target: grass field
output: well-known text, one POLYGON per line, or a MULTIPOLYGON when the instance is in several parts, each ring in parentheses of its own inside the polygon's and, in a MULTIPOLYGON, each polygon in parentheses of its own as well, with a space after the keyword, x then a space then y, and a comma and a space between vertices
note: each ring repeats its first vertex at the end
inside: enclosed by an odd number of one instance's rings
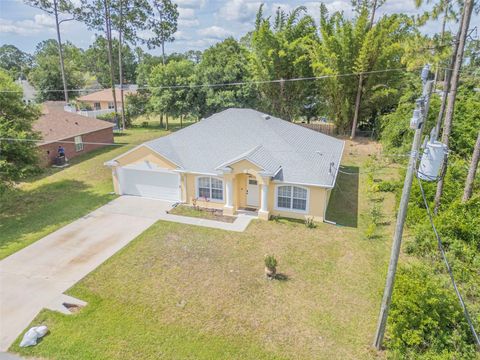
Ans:
POLYGON ((49 168, 39 176, 21 184, 13 191, 8 193, 0 199, 0 259, 9 255, 32 243, 68 223, 73 221, 113 199, 115 195, 110 194, 113 189, 110 170, 104 166, 104 162, 128 150, 131 145, 138 144, 150 139, 164 135, 167 131, 151 129, 131 129, 115 137, 115 142, 125 146, 106 147, 72 159, 68 168, 58 169, 49 168))
MULTIPOLYGON (((346 147, 344 164, 351 174, 340 174, 338 187, 334 191, 327 217, 341 225, 320 224, 312 230, 300 222, 283 219, 276 221, 254 221, 243 234, 166 222, 158 222, 70 290, 69 294, 89 302, 87 306, 72 316, 45 310, 31 324, 47 324, 51 333, 36 347, 20 349, 16 341, 11 350, 26 356, 60 359, 352 359, 369 359, 382 356, 372 351, 370 346, 376 322, 387 263, 391 225, 385 225, 374 239, 367 239, 364 233, 369 220, 367 215, 371 205, 369 185, 362 171, 372 149, 368 143, 346 147), (275 254, 279 261, 278 272, 284 275, 284 280, 265 280, 262 257, 267 253, 275 254)), ((391 220, 394 206, 393 195, 387 194, 381 201, 386 220, 391 220)), ((391 176, 397 171, 388 167, 381 176, 391 176)))

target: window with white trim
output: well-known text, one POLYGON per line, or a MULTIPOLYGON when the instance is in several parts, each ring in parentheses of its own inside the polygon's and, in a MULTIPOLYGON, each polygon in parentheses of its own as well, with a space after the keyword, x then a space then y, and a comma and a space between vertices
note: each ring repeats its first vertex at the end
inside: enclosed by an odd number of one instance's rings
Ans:
POLYGON ((197 177, 197 197, 201 198, 205 198, 219 201, 223 201, 223 182, 221 179, 213 177, 197 177))
POLYGON ((115 105, 114 107, 114 102, 108 102, 108 109, 114 109, 115 105))
POLYGON ((276 202, 277 208, 282 209, 293 210, 306 211, 307 207, 307 203, 308 191, 306 188, 290 185, 283 185, 277 187, 277 197, 276 202))
POLYGON ((83 141, 82 136, 75 136, 74 141, 75 145, 75 149, 77 152, 82 151, 83 151, 84 147, 84 145, 83 141))

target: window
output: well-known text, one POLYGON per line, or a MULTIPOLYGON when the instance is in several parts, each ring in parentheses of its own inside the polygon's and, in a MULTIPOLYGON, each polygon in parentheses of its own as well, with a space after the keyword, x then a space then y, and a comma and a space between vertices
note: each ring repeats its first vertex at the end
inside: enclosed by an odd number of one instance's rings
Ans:
POLYGON ((276 202, 277 208, 282 209, 295 210, 302 211, 306 211, 307 207, 307 201, 308 191, 306 188, 295 186, 286 185, 282 185, 277 187, 277 197, 276 202))
POLYGON ((75 145, 75 149, 77 152, 82 151, 83 151, 84 147, 83 140, 82 141, 82 136, 75 136, 74 141, 75 145))
POLYGON ((115 105, 114 107, 114 102, 109 102, 108 105, 108 109, 114 109, 115 105))
POLYGON ((94 110, 99 110, 101 109, 101 105, 100 102, 95 102, 94 105, 94 110))
POLYGON ((201 198, 205 198, 219 201, 223 201, 223 182, 221 179, 213 177, 198 177, 197 180, 197 197, 201 198))

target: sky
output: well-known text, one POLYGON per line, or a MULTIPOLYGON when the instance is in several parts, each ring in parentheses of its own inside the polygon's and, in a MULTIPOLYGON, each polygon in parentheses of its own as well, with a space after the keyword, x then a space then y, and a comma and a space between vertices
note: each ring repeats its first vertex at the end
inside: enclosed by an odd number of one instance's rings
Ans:
MULTIPOLYGON (((310 14, 318 21, 319 15, 319 1, 281 0, 173 0, 178 6, 179 14, 178 29, 173 43, 166 45, 166 53, 183 52, 189 50, 202 50, 227 37, 232 36, 238 39, 253 28, 256 13, 261 2, 265 4, 265 15, 272 15, 279 6, 288 11, 300 5, 306 6, 310 14)), ((33 53, 38 42, 51 38, 56 38, 55 27, 53 17, 40 10, 30 7, 21 0, 0 0, 0 45, 7 44, 12 44, 24 51, 33 53)), ((74 21, 69 21, 61 24, 62 40, 70 41, 80 48, 88 48, 95 38, 95 32, 89 30, 81 23, 74 21)), ((378 15, 401 12, 411 15, 417 14, 422 10, 417 10, 414 5, 414 0, 388 0, 378 11, 378 15)), ((342 10, 348 16, 352 16, 350 0, 323 0, 330 11, 342 10)), ((432 34, 440 31, 440 21, 435 21, 427 24, 422 30, 426 33, 432 34)), ((451 23, 446 26, 451 30, 456 30, 457 25, 451 23)), ((472 18, 472 24, 479 23, 479 16, 472 18)), ((157 49, 149 52, 158 55, 161 50, 157 49)))

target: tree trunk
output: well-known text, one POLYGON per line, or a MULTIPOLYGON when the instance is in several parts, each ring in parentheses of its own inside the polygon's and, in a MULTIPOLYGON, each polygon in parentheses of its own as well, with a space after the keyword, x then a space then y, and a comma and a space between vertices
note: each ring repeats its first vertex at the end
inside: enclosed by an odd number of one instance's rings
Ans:
POLYGON ((163 113, 160 113, 160 117, 159 122, 160 127, 163 128, 163 113))
POLYGON ((123 18, 123 7, 122 0, 120 0, 119 3, 119 39, 118 53, 119 69, 119 78, 120 88, 121 104, 122 130, 125 130, 126 126, 125 115, 125 104, 124 100, 123 79, 123 75, 122 52, 122 38, 123 22, 122 24, 123 18))
POLYGON ((472 157, 471 163, 469 169, 468 175, 466 181, 462 202, 467 202, 471 198, 473 190, 474 181, 477 169, 480 159, 480 133, 479 131, 477 138, 472 157))
MULTIPOLYGON (((358 120, 360 109, 361 99, 362 95, 363 85, 364 78, 363 73, 360 73, 358 84, 356 99, 355 105, 354 116, 352 125, 351 134, 350 138, 353 139, 355 138, 358 120)), ((377 0, 374 0, 369 25, 367 30, 367 34, 370 31, 373 25, 376 10, 377 6, 377 0)))
POLYGON ((108 46, 107 48, 110 71, 111 81, 112 93, 114 105, 115 121, 119 128, 118 119, 118 115, 116 98, 115 83, 113 63, 113 55, 111 27, 110 13, 108 0, 103 0, 105 15, 105 29, 107 40, 108 46))
POLYGON ((363 73, 360 73, 358 85, 355 105, 354 116, 352 126, 350 139, 354 139, 356 135, 356 130, 357 126, 360 107, 361 98, 363 86, 363 73))
POLYGON ((165 130, 168 131, 169 125, 169 118, 168 114, 166 114, 165 123, 165 130))
POLYGON ((166 61, 165 56, 164 43, 163 39, 161 44, 162 52, 162 62, 164 66, 166 61))
POLYGON ((66 103, 68 103, 69 102, 68 91, 65 72, 64 63, 62 44, 60 31, 60 27, 58 15, 58 0, 54 0, 53 2, 56 27, 58 46, 61 72, 64 90, 64 98, 66 103))
MULTIPOLYGON (((448 10, 448 3, 445 3, 445 7, 443 17, 441 30, 440 41, 440 46, 443 46, 444 37, 445 33, 445 29, 447 20, 448 10)), ((434 78, 433 89, 433 91, 435 91, 439 75, 439 65, 437 62, 436 66, 434 78)))
POLYGON ((183 115, 181 115, 180 118, 180 127, 183 128, 183 115))
MULTIPOLYGON (((435 129, 435 141, 440 134, 440 132, 446 105, 449 91, 450 90, 450 86, 452 71, 451 69, 454 65, 458 50, 459 41, 461 32, 461 27, 457 33, 455 38, 450 61, 447 68, 445 72, 444 84, 442 97, 441 104, 439 112, 435 129)), ((462 15, 462 22, 463 20, 463 13, 462 15)))
MULTIPOLYGON (((447 105, 445 113, 445 118, 444 129, 442 135, 442 143, 448 147, 452 124, 455 103, 461 68, 463 59, 464 49, 472 11, 473 7, 473 0, 465 0, 462 21, 460 25, 460 37, 455 62, 453 69, 450 90, 448 96, 447 105)), ((446 156, 443 165, 442 176, 438 182, 435 198, 435 206, 434 210, 436 214, 439 208, 444 185, 444 177, 448 164, 448 156, 446 156)))

